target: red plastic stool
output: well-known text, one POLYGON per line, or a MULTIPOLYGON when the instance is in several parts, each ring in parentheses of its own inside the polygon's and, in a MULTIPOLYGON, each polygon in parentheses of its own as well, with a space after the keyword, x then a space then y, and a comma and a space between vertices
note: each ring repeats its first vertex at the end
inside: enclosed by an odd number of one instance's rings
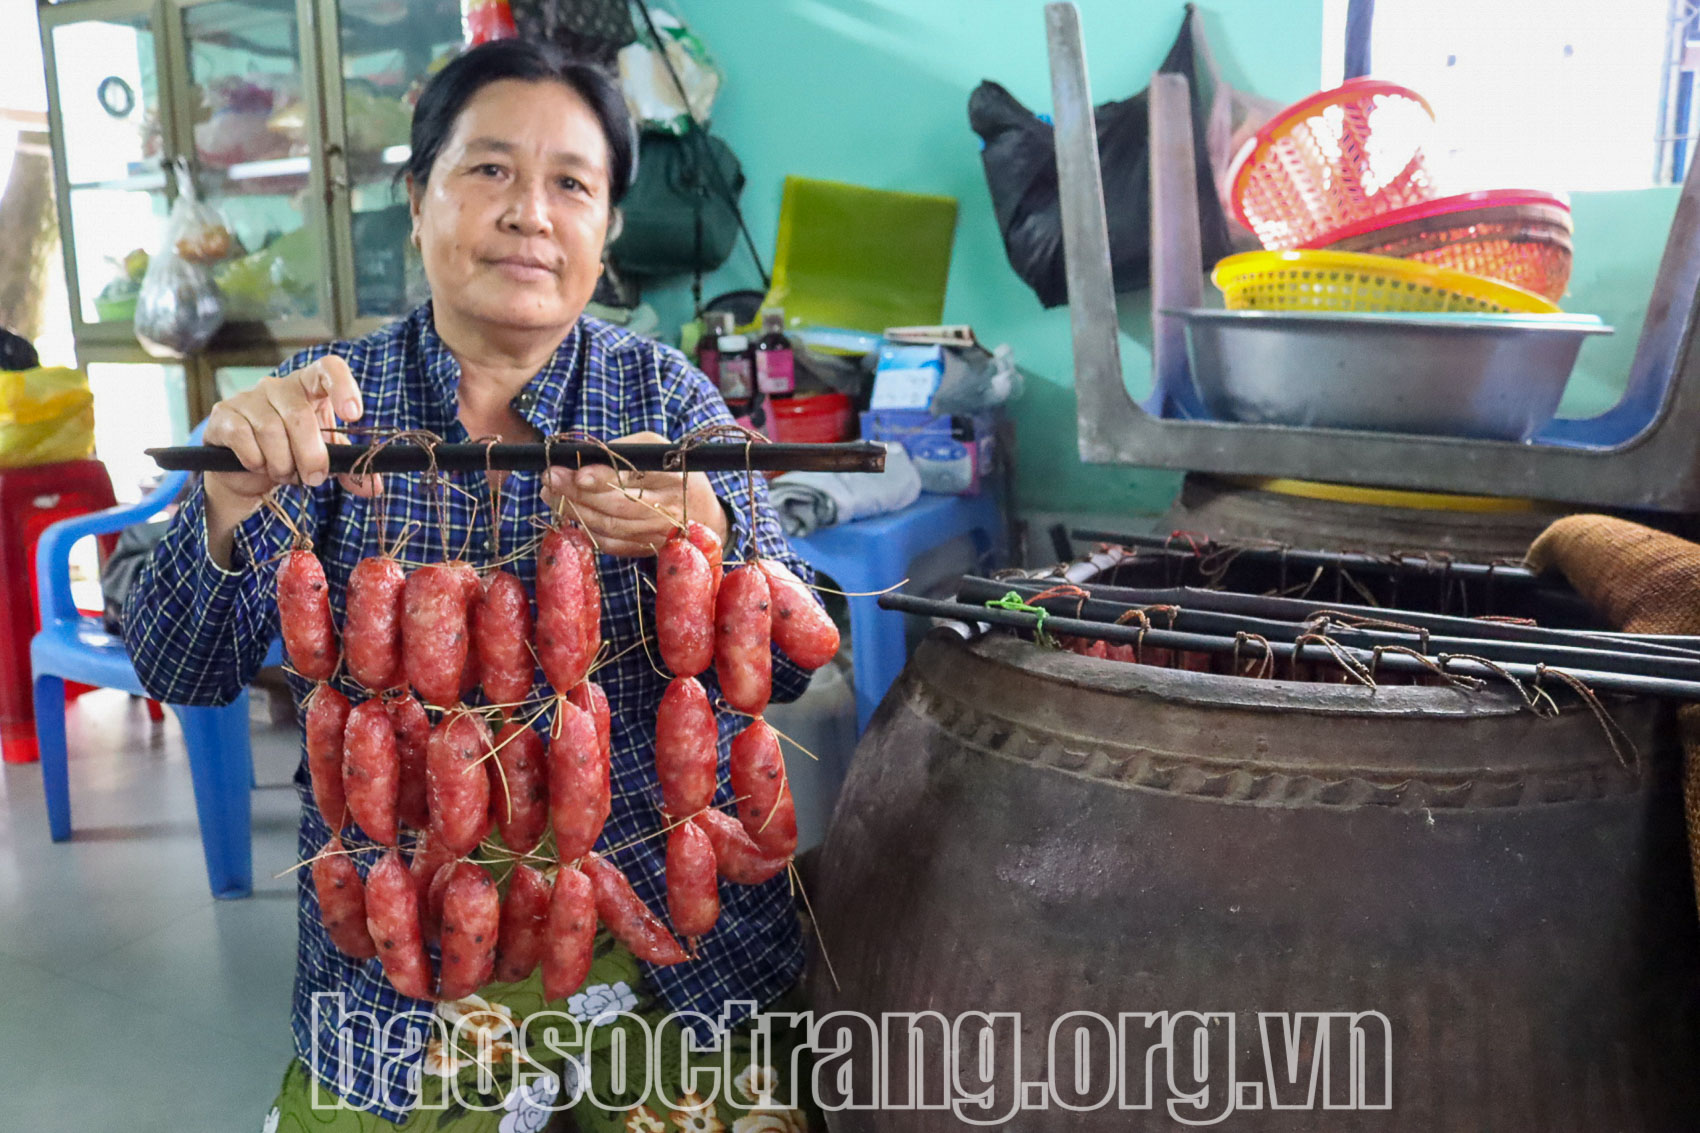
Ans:
MULTIPOLYGON (((0 756, 6 763, 31 763, 37 760, 29 641, 40 630, 34 568, 36 544, 43 530, 58 520, 115 506, 116 502, 106 468, 98 460, 84 460, 0 470, 0 756)), ((103 539, 103 550, 110 550, 116 536, 103 539)))

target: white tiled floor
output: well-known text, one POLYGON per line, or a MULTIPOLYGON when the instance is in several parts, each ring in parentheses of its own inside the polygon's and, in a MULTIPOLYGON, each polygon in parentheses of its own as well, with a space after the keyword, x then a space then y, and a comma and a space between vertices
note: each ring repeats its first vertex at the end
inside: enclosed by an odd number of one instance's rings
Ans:
POLYGON ((254 741, 258 788, 253 794, 255 894, 248 900, 214 902, 208 888, 187 764, 175 721, 153 725, 142 704, 113 691, 84 696, 69 713, 73 840, 54 845, 48 835, 38 766, 5 764, 0 780, 0 1090, 1 1128, 23 1130, 124 1130, 134 1133, 191 1133, 259 1130, 292 1051, 288 1019, 296 937, 293 875, 273 877, 293 864, 298 801, 288 781, 298 754, 293 729, 256 728, 254 741))

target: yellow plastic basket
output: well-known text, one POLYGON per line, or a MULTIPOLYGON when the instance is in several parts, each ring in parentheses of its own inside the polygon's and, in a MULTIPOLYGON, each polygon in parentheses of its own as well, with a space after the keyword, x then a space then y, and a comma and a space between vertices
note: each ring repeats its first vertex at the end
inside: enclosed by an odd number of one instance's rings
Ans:
POLYGON ((1289 250, 1251 252, 1228 257, 1218 262, 1211 279, 1224 292, 1226 308, 1293 311, 1555 313, 1560 309, 1544 297, 1511 284, 1413 260, 1357 253, 1289 250))

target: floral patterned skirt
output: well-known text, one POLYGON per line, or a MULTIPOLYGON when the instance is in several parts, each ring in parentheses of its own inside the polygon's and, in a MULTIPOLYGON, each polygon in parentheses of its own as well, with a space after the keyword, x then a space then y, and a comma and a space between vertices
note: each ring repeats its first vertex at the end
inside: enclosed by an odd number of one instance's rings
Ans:
MULTIPOLYGON (((825 1128, 807 1093, 807 1072, 794 1085, 784 1079, 794 1066, 808 1067, 808 1052, 796 1049, 806 1038, 774 1021, 769 1060, 756 1061, 747 1024, 721 1037, 721 1050, 700 1055, 682 1050, 689 1038, 642 975, 637 959, 600 932, 596 958, 582 991, 568 1000, 567 1012, 588 1026, 588 1043, 530 1043, 524 1052, 531 1077, 539 1066, 555 1077, 538 1076, 518 1086, 513 1071, 521 1020, 546 1008, 539 975, 519 983, 488 985, 481 995, 436 1007, 451 1034, 463 1037, 456 1048, 432 1038, 425 1049, 421 1106, 403 1126, 337 1102, 299 1057, 289 1064, 277 1101, 263 1124, 264 1133, 428 1133, 535 1133, 547 1129, 576 1129, 588 1133, 804 1133, 825 1128), (615 1060, 605 1056, 624 1031, 627 1049, 641 1058, 649 1043, 640 1033, 646 1024, 661 1047, 656 1076, 643 1091, 642 1075, 631 1071, 615 1082, 615 1060), (741 1068, 710 1102, 680 1088, 680 1079, 695 1065, 741 1068)), ((777 1013, 804 1010, 796 990, 769 1008, 777 1013)))

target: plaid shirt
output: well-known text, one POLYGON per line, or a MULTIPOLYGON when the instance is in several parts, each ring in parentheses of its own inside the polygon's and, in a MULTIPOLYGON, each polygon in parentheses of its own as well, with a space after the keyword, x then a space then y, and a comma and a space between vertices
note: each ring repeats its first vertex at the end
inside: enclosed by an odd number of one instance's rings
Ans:
MULTIPOLYGON (((290 545, 287 527, 264 508, 236 531, 233 569, 223 570, 207 554, 204 499, 197 484, 131 591, 124 616, 130 652, 144 687, 162 702, 217 705, 230 702, 255 675, 278 628, 273 559, 290 545)), ((292 517, 303 516, 325 570, 339 625, 350 571, 360 559, 379 553, 380 517, 392 542, 408 522, 419 525, 399 556, 407 565, 443 560, 443 546, 479 565, 535 539, 535 521, 547 518, 538 472, 511 472, 501 490, 499 530, 492 529, 491 493, 482 471, 445 477, 466 492, 429 492, 420 475, 386 476, 382 500, 365 500, 342 491, 333 477, 317 489, 279 487, 277 500, 292 517)), ((647 429, 676 440, 699 426, 731 421, 714 387, 675 350, 584 316, 512 405, 543 436, 574 429, 605 440, 647 429)), ((299 942, 292 1025, 298 1048, 325 1084, 392 1121, 404 1119, 410 1098, 373 1082, 373 1048, 391 1017, 429 1005, 400 996, 387 982, 377 961, 354 962, 335 949, 322 926, 309 870, 302 869, 299 886, 299 942), (338 1058, 337 1017, 314 1020, 311 996, 340 991, 350 1020, 353 1059, 338 1058)), ((665 682, 636 643, 654 613, 638 578, 653 562, 600 557, 604 633, 614 659, 597 673, 613 709, 613 808, 599 846, 620 846, 660 831, 660 794, 653 761, 653 725, 665 682)), ((700 946, 701 960, 646 971, 671 1007, 719 1018, 727 1002, 766 1005, 796 982, 803 962, 802 937, 784 876, 757 887, 722 886, 722 917, 700 946)), ((298 353, 278 368, 284 374, 330 352, 346 359, 363 393, 363 428, 427 429, 453 442, 470 439, 457 417, 458 364, 435 332, 428 304, 360 341, 336 343, 298 353)), ((783 561, 807 580, 813 573, 790 549, 769 506, 764 480, 739 473, 708 473, 731 518, 727 559, 741 558, 753 530, 761 555, 783 561)), ((651 909, 665 910, 664 839, 652 837, 613 856, 651 909)), ((308 857, 325 845, 330 831, 312 801, 304 754, 294 780, 303 801, 299 852, 308 857)), ((773 670, 774 700, 795 699, 809 677, 776 651, 773 670)), ((719 717, 721 770, 715 805, 731 804, 726 751, 741 718, 726 712, 719 717)), ((536 581, 533 554, 507 566, 530 586, 536 581)), ((291 676, 298 713, 310 683, 291 676)), ((375 850, 357 856, 363 872, 379 855, 375 850)), ((539 671, 533 697, 548 695, 539 671)), ((365 695, 349 683, 343 689, 355 699, 365 695)))

